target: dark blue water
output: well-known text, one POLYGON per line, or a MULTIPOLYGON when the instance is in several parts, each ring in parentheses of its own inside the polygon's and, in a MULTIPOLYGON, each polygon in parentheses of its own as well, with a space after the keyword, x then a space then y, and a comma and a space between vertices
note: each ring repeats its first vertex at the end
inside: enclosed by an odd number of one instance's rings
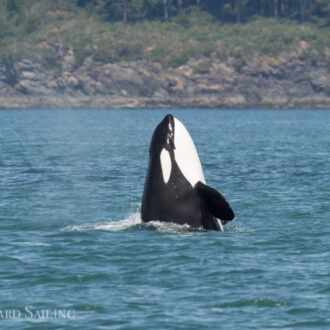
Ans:
POLYGON ((330 111, 228 111, 196 110, 170 111, 186 125, 194 140, 201 159, 207 183, 225 195, 235 211, 236 219, 225 227, 225 232, 192 232, 183 227, 156 223, 146 226, 141 225, 139 211, 148 160, 148 145, 154 128, 167 112, 162 110, 120 111, 31 111, 0 111, 0 329, 13 329, 223 329, 330 328, 330 111))

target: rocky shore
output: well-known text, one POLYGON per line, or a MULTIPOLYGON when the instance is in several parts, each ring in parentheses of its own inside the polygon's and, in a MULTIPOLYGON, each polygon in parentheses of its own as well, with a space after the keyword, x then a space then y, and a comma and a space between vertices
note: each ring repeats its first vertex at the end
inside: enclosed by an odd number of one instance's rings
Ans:
POLYGON ((295 52, 283 54, 276 58, 261 56, 239 62, 233 58, 223 62, 216 58, 192 59, 186 64, 176 68, 163 68, 160 64, 144 61, 109 63, 95 62, 90 56, 78 67, 73 50, 54 50, 61 54, 60 64, 55 67, 47 66, 42 61, 27 59, 18 61, 10 60, 0 64, 0 108, 202 108, 272 108, 276 109, 297 108, 330 108, 330 72, 328 63, 315 63, 304 61, 299 56, 304 45, 295 52))

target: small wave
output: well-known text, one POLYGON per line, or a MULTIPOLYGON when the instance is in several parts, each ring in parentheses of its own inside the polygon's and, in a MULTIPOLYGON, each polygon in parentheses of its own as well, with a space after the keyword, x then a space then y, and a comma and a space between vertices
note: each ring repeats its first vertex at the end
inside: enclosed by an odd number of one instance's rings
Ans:
POLYGON ((9 256, 3 255, 4 256, 0 256, 0 262, 5 262, 14 260, 16 261, 25 262, 25 259, 23 257, 16 255, 9 256))
POLYGON ((227 303, 222 304, 217 306, 219 308, 229 308, 248 307, 252 306, 265 307, 279 307, 289 305, 291 305, 291 303, 287 301, 283 300, 273 300, 266 298, 255 298, 257 299, 245 300, 239 300, 227 303))
POLYGON ((246 228, 240 227, 227 227, 225 231, 234 232, 247 233, 254 232, 254 230, 246 228))
POLYGON ((19 245, 34 246, 51 246, 51 245, 47 243, 35 242, 12 242, 9 244, 15 245, 19 245))

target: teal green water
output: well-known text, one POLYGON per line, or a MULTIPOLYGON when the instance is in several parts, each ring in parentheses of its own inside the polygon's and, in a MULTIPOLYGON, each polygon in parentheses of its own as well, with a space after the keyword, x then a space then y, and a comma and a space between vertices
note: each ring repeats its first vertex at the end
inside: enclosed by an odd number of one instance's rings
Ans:
POLYGON ((292 329, 330 329, 330 111, 249 111, 182 110, 170 111, 185 124, 195 142, 203 167, 207 183, 223 193, 230 202, 236 214, 235 221, 226 226, 224 232, 193 232, 184 227, 156 223, 146 226, 141 224, 139 210, 148 160, 148 146, 154 128, 168 111, 163 110, 117 111, 0 111, 0 128, 0 329, 245 329, 292 329))

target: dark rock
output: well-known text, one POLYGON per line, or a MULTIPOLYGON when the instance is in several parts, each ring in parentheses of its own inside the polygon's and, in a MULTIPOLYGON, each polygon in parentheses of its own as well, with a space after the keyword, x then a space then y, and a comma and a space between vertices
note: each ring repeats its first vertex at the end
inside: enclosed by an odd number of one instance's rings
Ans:
POLYGON ((11 58, 7 58, 4 62, 4 71, 3 69, 4 77, 4 82, 13 87, 14 86, 18 83, 20 76, 19 78, 19 74, 17 71, 11 58))

